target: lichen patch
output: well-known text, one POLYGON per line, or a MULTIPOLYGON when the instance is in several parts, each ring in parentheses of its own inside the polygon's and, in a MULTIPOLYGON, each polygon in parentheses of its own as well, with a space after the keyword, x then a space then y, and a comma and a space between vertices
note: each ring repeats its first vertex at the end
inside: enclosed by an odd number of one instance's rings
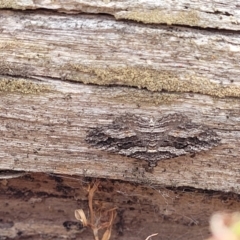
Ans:
POLYGON ((16 2, 18 1, 12 0, 0 0, 0 8, 8 8, 19 9, 23 7, 20 7, 18 3, 16 2))
POLYGON ((182 11, 174 13, 175 12, 169 12, 158 10, 147 10, 149 11, 144 11, 140 12, 136 11, 123 11, 119 12, 114 15, 116 19, 125 19, 132 20, 144 23, 156 24, 163 23, 170 25, 175 24, 182 25, 197 26, 199 23, 199 17, 196 11, 182 11))
POLYGON ((99 85, 120 85, 131 86, 141 88, 145 88, 153 92, 159 91, 176 92, 188 92, 199 93, 219 97, 240 97, 240 87, 231 85, 225 86, 212 82, 205 77, 198 76, 193 74, 177 75, 177 73, 173 73, 166 71, 159 71, 152 69, 128 67, 108 68, 104 69, 98 68, 94 68, 81 65, 68 65, 67 69, 71 68, 71 73, 66 77, 69 79, 82 82, 86 84, 91 83, 99 85))
MULTIPOLYGON (((143 105, 150 105, 154 104, 156 106, 161 105, 159 104, 165 103, 165 104, 174 102, 175 100, 179 98, 179 95, 177 94, 171 93, 151 92, 142 90, 140 91, 136 89, 128 89, 128 91, 122 91, 121 93, 117 94, 114 95, 114 99, 120 102, 127 102, 131 103, 136 104, 140 107, 143 105)), ((109 96, 105 96, 105 98, 109 98, 109 96)))
POLYGON ((40 84, 30 81, 24 79, 6 78, 0 78, 0 92, 9 92, 7 93, 16 92, 26 94, 36 94, 38 93, 50 91, 50 86, 49 86, 45 84, 40 84))
MULTIPOLYGON (((119 87, 112 87, 109 91, 108 89, 109 94, 105 94, 101 97, 107 101, 115 101, 118 103, 136 104, 138 108, 145 106, 153 106, 151 105, 157 106, 161 105, 163 103, 167 104, 171 104, 175 102, 180 96, 180 94, 171 93, 159 92, 152 92, 143 89, 141 90, 134 88, 129 88, 123 87, 120 91, 119 87)), ((103 92, 102 88, 96 89, 96 90, 98 94, 103 92)))

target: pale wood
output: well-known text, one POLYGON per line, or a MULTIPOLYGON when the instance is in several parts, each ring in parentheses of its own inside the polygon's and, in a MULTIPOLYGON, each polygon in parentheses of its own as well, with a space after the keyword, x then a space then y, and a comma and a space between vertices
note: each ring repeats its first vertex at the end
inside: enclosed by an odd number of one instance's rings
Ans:
POLYGON ((102 85, 116 84, 148 88, 150 90, 164 90, 176 92, 197 92, 220 97, 229 96, 240 97, 240 67, 238 63, 240 56, 240 33, 229 33, 198 30, 177 27, 153 26, 122 22, 117 22, 110 17, 105 16, 73 15, 74 16, 52 14, 47 12, 41 14, 20 12, 2 11, 0 22, 0 64, 0 74, 28 76, 45 76, 102 85))
MULTIPOLYGON (((26 86, 16 85, 13 91, 19 90, 21 94, 4 94, 1 98, 1 126, 2 133, 0 154, 1 158, 1 168, 42 172, 50 172, 119 179, 169 186, 189 186, 206 189, 239 192, 239 101, 235 99, 215 99, 207 95, 182 94, 164 94, 127 88, 90 86, 83 85, 79 82, 94 83, 100 85, 114 84, 146 87, 151 89, 163 81, 163 89, 178 92, 193 91, 220 97, 229 96, 240 96, 239 63, 238 65, 239 47, 238 33, 229 35, 207 31, 190 30, 183 28, 153 27, 132 23, 115 22, 112 18, 104 16, 73 16, 54 14, 46 12, 32 14, 21 12, 2 11, 2 18, 0 19, 1 73, 7 75, 27 76, 46 81, 55 91, 36 95, 31 86, 27 91, 31 95, 23 95, 26 86), (194 123, 205 124, 216 131, 221 139, 221 145, 205 153, 198 154, 195 158, 186 157, 162 161, 153 173, 146 173, 142 166, 145 162, 94 149, 85 143, 85 138, 88 129, 103 123, 110 123, 118 116, 128 112, 142 115, 159 117, 164 114, 178 112, 186 114, 194 123), (45 76, 58 79, 63 81, 40 78, 45 76), (78 83, 67 83, 63 80, 77 81, 78 83)), ((0 91, 11 91, 3 83, 0 91)))
POLYGON ((227 0, 216 1, 218 0, 209 1, 207 0, 202 1, 182 0, 177 1, 147 0, 68 0, 64 1, 60 0, 50 0, 46 1, 40 0, 0 0, 0 8, 27 9, 37 9, 41 8, 75 14, 84 12, 85 13, 101 13, 113 15, 117 19, 127 19, 149 23, 157 23, 174 24, 200 27, 207 28, 214 28, 234 30, 240 30, 240 0, 233 1, 227 0))
POLYGON ((31 94, 3 93, 0 100, 1 104, 0 121, 1 130, 0 149, 0 169, 6 169, 42 172, 49 172, 80 175, 84 176, 117 179, 144 183, 149 185, 178 186, 189 186, 197 188, 226 191, 240 192, 239 181, 240 157, 240 142, 239 123, 240 117, 239 113, 240 105, 239 101, 234 99, 215 99, 209 96, 194 94, 174 94, 152 93, 146 90, 140 90, 121 87, 113 87, 93 86, 46 79, 41 80, 54 90, 47 93, 31 94), (194 157, 186 156, 161 161, 152 173, 146 172, 144 166, 147 162, 105 152, 88 145, 85 140, 88 130, 103 124, 110 124, 116 117, 125 113, 129 113, 146 116, 160 117, 165 114, 174 113, 180 113, 184 114, 197 124, 203 124, 216 131, 221 140, 220 145, 206 152, 201 152, 194 157))
MULTIPOLYGON (((232 30, 239 30, 239 1, 232 2, 198 1, 104 1, 0 1, 0 8, 29 9, 45 9, 68 13, 67 15, 49 11, 1 11, 0 26, 0 121, 0 169, 24 171, 13 173, 0 172, 1 194, 1 236, 10 238, 25 237, 53 239, 87 239, 91 232, 66 231, 61 224, 66 220, 74 220, 73 211, 80 205, 87 213, 86 198, 87 185, 81 183, 87 179, 76 179, 77 176, 121 180, 125 182, 106 182, 96 199, 99 204, 115 204, 120 210, 124 210, 125 234, 126 239, 142 239, 160 229, 160 237, 164 239, 204 239, 208 234, 208 220, 212 212, 226 209, 235 211, 239 209, 236 195, 213 194, 197 193, 193 188, 239 193, 240 145, 240 102, 239 58, 240 47, 239 32, 217 31, 187 28, 193 26, 204 28, 216 28, 232 30), (103 124, 109 124, 117 117, 126 113, 159 118, 165 114, 178 113, 184 114, 195 123, 205 125, 216 132, 221 140, 220 145, 208 151, 199 153, 194 156, 184 156, 159 162, 152 172, 146 172, 146 162, 105 152, 87 145, 85 138, 88 130, 103 124), (58 174, 76 175, 73 180, 51 182, 46 176, 39 174, 24 175, 28 172, 41 172, 58 174), (125 181, 144 184, 153 188, 149 190, 140 186, 136 189, 125 181), (188 27, 161 26, 161 23, 184 25, 188 27), (168 91, 169 93, 153 92, 132 88, 132 86, 155 91, 168 91), (98 13, 98 15, 69 15, 81 13, 98 13), (133 20, 142 22, 115 21, 116 19, 133 20), (6 76, 19 76, 13 81, 6 76), (156 23, 159 25, 149 25, 141 23, 156 23), (106 13, 113 16, 105 16, 100 13, 106 13), (86 85, 82 83, 90 83, 99 85, 86 85), (188 187, 189 194, 183 193, 188 187), (111 87, 100 85, 117 85, 111 87)), ((119 239, 117 223, 118 219, 114 224, 112 239, 119 239)))

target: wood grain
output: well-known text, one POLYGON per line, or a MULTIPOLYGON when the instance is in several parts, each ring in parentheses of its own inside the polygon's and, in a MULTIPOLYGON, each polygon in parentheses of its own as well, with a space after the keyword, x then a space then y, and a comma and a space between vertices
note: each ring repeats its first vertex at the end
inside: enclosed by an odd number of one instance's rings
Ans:
POLYGON ((2 93, 1 102, 1 168, 42 172, 51 172, 118 179, 170 186, 189 186, 206 189, 239 192, 239 102, 237 98, 223 98, 229 96, 240 97, 239 63, 239 34, 200 30, 176 27, 144 25, 130 22, 117 22, 109 16, 68 15, 45 12, 35 13, 25 12, 1 11, 0 26, 0 74, 25 77, 27 81, 21 80, 13 84, 3 76, 0 88, 2 93), (164 161, 154 170, 154 174, 146 173, 142 163, 131 158, 111 154, 89 147, 84 140, 89 129, 104 124, 111 124, 115 118, 126 113, 132 113, 137 115, 159 117, 165 114, 183 113, 196 124, 205 125, 216 132, 220 138, 221 144, 210 151, 198 154, 193 158, 186 156, 164 161), (148 89, 154 92, 122 87, 123 85, 148 89), (34 85, 27 77, 36 78, 34 85), (38 87, 42 81, 46 82, 46 86, 38 87), (81 83, 95 84, 100 86, 86 85, 81 83), (167 91, 170 93, 160 93, 156 91, 167 91), (205 95, 221 97, 217 99, 205 95))
POLYGON ((143 25, 135 23, 117 22, 108 16, 71 15, 52 14, 48 12, 37 13, 2 11, 0 21, 0 73, 5 75, 26 76, 47 76, 60 79, 102 85, 125 85, 148 89, 152 91, 187 92, 193 92, 222 97, 231 96, 240 97, 240 82, 239 78, 240 68, 238 61, 240 57, 240 38, 239 33, 229 33, 188 29, 189 28, 143 25))
MULTIPOLYGON (((204 239, 208 234, 208 219, 212 212, 226 209, 234 211, 239 210, 238 197, 240 190, 240 123, 240 68, 239 64, 240 52, 240 1, 192 1, 102 0, 43 1, 39 0, 0 0, 0 160, 1 236, 8 238, 55 239, 86 239, 92 234, 86 231, 82 233, 73 216, 73 211, 80 206, 87 212, 86 193, 88 177, 103 179, 96 197, 96 203, 118 206, 118 218, 113 228, 112 239, 119 239, 119 233, 124 231, 124 237, 130 240, 143 239, 160 228, 160 237, 164 239, 204 239), (164 116, 185 116, 193 126, 202 126, 217 135, 217 143, 193 154, 185 154, 174 158, 161 160, 152 172, 146 170, 146 159, 138 159, 98 149, 85 141, 90 130, 105 126, 110 126, 118 119, 131 114, 140 119, 160 119, 164 116), (65 178, 53 176, 54 174, 66 174, 65 178), (226 194, 212 191, 235 192, 226 194), (43 172, 48 174, 35 173, 31 172, 43 172)), ((148 145, 155 145, 150 133, 148 145)), ((173 134, 180 134, 174 127, 173 134)))
MULTIPOLYGON (((56 80, 42 79, 42 83, 47 84, 52 91, 38 94, 2 93, 0 100, 1 105, 0 120, 1 132, 0 147, 0 168, 39 172, 50 172, 66 174, 73 174, 92 177, 111 178, 143 183, 170 186, 189 186, 197 188, 226 191, 240 192, 239 183, 240 155, 239 151, 240 138, 239 134, 240 108, 238 99, 217 99, 207 96, 196 94, 180 94, 152 93, 146 90, 141 90, 124 87, 115 87, 93 86, 76 83, 68 83, 56 80), (153 173, 146 172, 144 167, 145 161, 108 153, 92 147, 87 144, 85 140, 88 130, 100 125, 111 124, 116 117, 121 116, 126 113, 130 113, 142 116, 152 116, 158 118, 166 114, 183 113, 195 124, 203 124, 216 132, 220 140, 220 145, 207 151, 199 153, 194 156, 184 156, 159 162, 153 173)), ((35 80, 35 84, 41 84, 41 82, 35 80)))
POLYGON ((73 14, 84 13, 90 13, 97 14, 102 13, 111 15, 118 19, 128 19, 145 23, 164 24, 173 25, 173 24, 199 27, 206 28, 213 28, 235 30, 240 30, 240 0, 232 1, 227 0, 216 1, 218 0, 209 1, 205 0, 200 2, 201 1, 181 0, 180 1, 142 0, 79 0, 64 1, 58 0, 50 0, 46 2, 41 0, 36 0, 32 1, 26 0, 0 0, 0 8, 8 8, 25 10, 26 9, 46 9, 73 14))

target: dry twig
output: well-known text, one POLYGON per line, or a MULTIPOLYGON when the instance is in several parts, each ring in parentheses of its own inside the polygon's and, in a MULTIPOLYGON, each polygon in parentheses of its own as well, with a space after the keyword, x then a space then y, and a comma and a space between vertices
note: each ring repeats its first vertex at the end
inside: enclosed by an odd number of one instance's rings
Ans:
POLYGON ((92 229, 94 236, 95 240, 99 240, 98 233, 99 229, 106 229, 106 230, 103 235, 101 240, 108 240, 110 239, 113 222, 116 216, 116 208, 113 208, 108 210, 104 209, 100 209, 94 210, 93 205, 93 197, 95 192, 98 188, 100 181, 96 180, 93 185, 89 187, 88 200, 89 209, 90 215, 90 220, 87 219, 85 214, 83 210, 79 209, 75 210, 75 216, 77 220, 81 221, 84 227, 89 227, 92 229), (110 221, 104 222, 102 224, 101 220, 106 214, 110 221))
POLYGON ((145 240, 149 240, 151 237, 158 235, 158 233, 153 233, 155 234, 152 234, 145 239, 145 240))

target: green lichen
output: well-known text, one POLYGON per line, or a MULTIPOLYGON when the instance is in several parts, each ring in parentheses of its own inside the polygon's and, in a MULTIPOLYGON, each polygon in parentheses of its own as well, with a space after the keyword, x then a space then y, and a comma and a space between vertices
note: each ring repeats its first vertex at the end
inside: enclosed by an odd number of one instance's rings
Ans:
POLYGON ((140 88, 145 88, 149 90, 154 92, 158 91, 177 92, 188 92, 199 93, 219 97, 240 97, 240 87, 231 85, 229 86, 223 86, 219 84, 211 82, 210 80, 205 77, 198 76, 193 74, 191 75, 189 74, 181 75, 181 79, 176 73, 172 73, 167 71, 159 71, 151 69, 147 69, 130 67, 108 68, 105 69, 88 67, 81 65, 71 65, 66 68, 71 69, 71 74, 67 75, 67 79, 84 82, 85 84, 91 83, 99 85, 119 85, 132 86, 140 88))
POLYGON ((111 99, 111 101, 115 101, 114 100, 118 102, 131 104, 135 104, 139 107, 146 106, 150 105, 150 106, 154 105, 157 106, 163 103, 171 103, 175 100, 179 98, 179 94, 172 93, 152 92, 145 90, 131 89, 127 88, 129 89, 123 88, 119 93, 119 89, 115 89, 118 91, 114 91, 114 87, 112 90, 114 93, 110 95, 106 95, 102 97, 106 99, 111 99))
POLYGON ((132 20, 144 23, 156 24, 160 23, 164 23, 170 25, 175 24, 182 25, 197 26, 199 23, 199 17, 197 13, 198 12, 193 11, 177 12, 169 12, 158 10, 147 10, 149 11, 144 11, 140 12, 136 11, 122 11, 115 14, 115 18, 118 19, 125 19, 132 20))
POLYGON ((0 0, 0 8, 6 8, 19 9, 21 8, 17 2, 18 1, 12 0, 0 0))
POLYGON ((35 4, 33 0, 0 0, 0 8, 18 9, 24 10, 30 7, 31 9, 32 7, 30 6, 34 6, 35 4))
POLYGON ((50 91, 50 86, 44 84, 40 84, 27 80, 23 79, 7 78, 0 78, 0 92, 11 93, 15 92, 25 94, 36 94, 38 93, 50 91))

